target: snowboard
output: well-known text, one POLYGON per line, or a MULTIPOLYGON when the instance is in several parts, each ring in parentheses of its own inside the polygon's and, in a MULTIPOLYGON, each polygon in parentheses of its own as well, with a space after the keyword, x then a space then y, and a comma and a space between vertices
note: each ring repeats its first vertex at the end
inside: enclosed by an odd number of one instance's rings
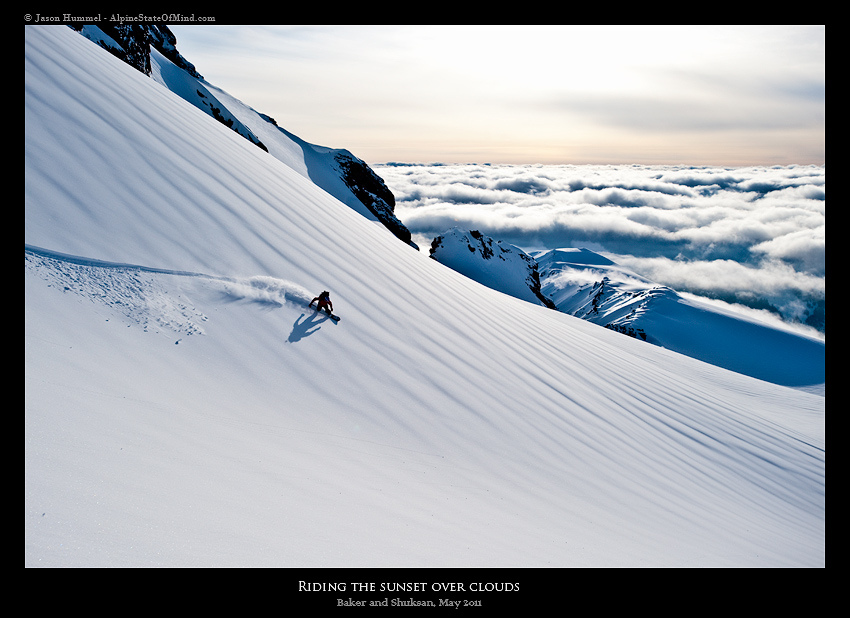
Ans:
POLYGON ((322 313, 327 316, 331 319, 336 322, 339 322, 340 318, 340 317, 334 314, 327 313, 326 311, 318 310, 320 309, 316 308, 315 309, 317 313, 322 313))

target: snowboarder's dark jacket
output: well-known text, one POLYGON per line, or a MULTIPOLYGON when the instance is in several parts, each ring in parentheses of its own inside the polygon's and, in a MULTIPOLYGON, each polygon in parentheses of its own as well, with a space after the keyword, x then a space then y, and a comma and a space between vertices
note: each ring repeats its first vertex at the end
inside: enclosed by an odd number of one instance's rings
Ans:
POLYGON ((321 311, 323 309, 327 308, 328 312, 333 312, 333 307, 332 303, 329 297, 329 292, 323 291, 320 295, 315 298, 310 302, 309 306, 313 307, 312 306, 314 302, 318 301, 317 310, 321 311))

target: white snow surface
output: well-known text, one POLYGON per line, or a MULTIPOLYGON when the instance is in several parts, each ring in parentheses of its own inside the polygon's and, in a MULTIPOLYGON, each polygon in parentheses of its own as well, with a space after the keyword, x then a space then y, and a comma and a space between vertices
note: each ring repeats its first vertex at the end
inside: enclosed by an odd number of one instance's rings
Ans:
POLYGON ((25 28, 25 566, 499 567, 742 566, 822 567, 825 563, 825 398, 731 372, 486 288, 407 246, 276 159, 65 26, 25 28), (324 288, 331 291, 339 324, 308 310, 305 303, 324 288))
POLYGON ((228 93, 202 79, 196 78, 174 64, 155 49, 151 48, 151 78, 212 117, 211 107, 215 107, 218 114, 231 122, 231 129, 254 141, 260 141, 270 154, 370 220, 377 221, 375 217, 343 182, 335 154, 352 154, 348 151, 311 144, 278 126, 267 116, 260 113, 228 93))

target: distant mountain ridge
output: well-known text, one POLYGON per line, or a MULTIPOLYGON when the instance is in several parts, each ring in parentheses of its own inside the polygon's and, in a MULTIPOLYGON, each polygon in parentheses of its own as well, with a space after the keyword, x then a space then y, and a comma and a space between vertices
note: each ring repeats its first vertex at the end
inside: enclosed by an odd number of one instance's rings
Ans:
POLYGON ((166 25, 103 25, 74 25, 73 29, 154 80, 264 150, 288 163, 330 194, 370 218, 380 222, 399 239, 415 248, 409 229, 394 215, 395 198, 382 179, 363 161, 346 150, 316 146, 300 139, 281 128, 272 117, 257 112, 206 82, 194 65, 184 58, 176 48, 176 37, 166 25))
POLYGON ((476 230, 469 231, 453 228, 434 239, 430 252, 432 258, 475 281, 509 295, 571 315, 637 339, 741 373, 783 385, 805 385, 823 382, 825 377, 824 342, 786 331, 681 294, 666 286, 656 284, 601 255, 584 248, 564 248, 527 254, 520 248, 489 237, 476 230))
POLYGON ((458 272, 489 287, 533 303, 537 302, 551 309, 557 309, 555 303, 541 292, 541 286, 537 262, 530 256, 515 246, 497 241, 474 230, 466 232, 458 228, 452 228, 432 241, 430 252, 432 258, 458 272))

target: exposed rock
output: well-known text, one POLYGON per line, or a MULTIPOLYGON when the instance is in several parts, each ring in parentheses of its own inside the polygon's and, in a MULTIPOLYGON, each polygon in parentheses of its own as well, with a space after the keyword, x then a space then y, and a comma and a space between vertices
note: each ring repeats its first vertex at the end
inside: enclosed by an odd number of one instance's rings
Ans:
POLYGON ((151 26, 149 32, 152 44, 156 49, 177 66, 187 71, 189 74, 198 79, 203 79, 203 76, 198 73, 193 65, 184 58, 176 49, 176 37, 165 24, 156 26, 151 26))
POLYGON ((395 201, 394 196, 380 177, 364 162, 347 151, 339 151, 334 157, 342 174, 342 180, 357 198, 386 227, 398 238, 407 244, 413 245, 410 230, 394 215, 395 201))
POLYGON ((176 65, 182 68, 198 79, 203 78, 195 69, 176 49, 176 37, 166 25, 136 25, 124 24, 120 25, 104 22, 96 26, 79 24, 74 24, 70 26, 120 59, 146 75, 151 75, 150 50, 151 45, 159 51, 176 65))

